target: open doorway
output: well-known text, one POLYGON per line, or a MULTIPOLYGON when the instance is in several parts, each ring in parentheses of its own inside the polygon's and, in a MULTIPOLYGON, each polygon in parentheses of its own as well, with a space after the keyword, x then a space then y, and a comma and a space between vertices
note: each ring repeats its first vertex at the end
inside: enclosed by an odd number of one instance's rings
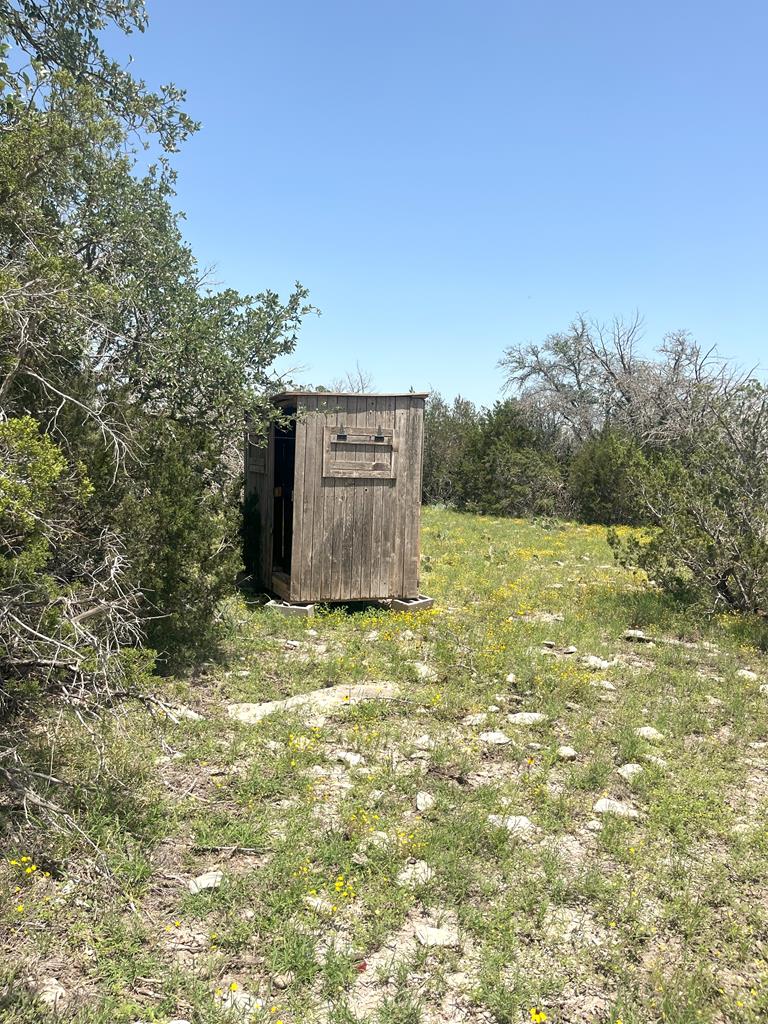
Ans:
MULTIPOLYGON (((295 470, 296 420, 292 418, 288 424, 276 424, 274 436, 274 493, 273 526, 272 571, 290 577, 291 567, 293 520, 293 497, 295 470)), ((294 417, 296 408, 285 408, 283 411, 294 417)))

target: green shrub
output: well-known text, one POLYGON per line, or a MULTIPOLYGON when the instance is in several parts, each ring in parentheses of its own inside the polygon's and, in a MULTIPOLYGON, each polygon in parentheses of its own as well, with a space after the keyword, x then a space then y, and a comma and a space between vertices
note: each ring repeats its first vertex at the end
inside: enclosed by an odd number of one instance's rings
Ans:
POLYGON ((642 521, 643 515, 637 491, 637 477, 641 456, 637 444, 630 439, 607 430, 598 436, 586 442, 576 453, 570 464, 568 475, 568 487, 577 517, 588 523, 617 524, 635 524, 642 521))
POLYGON ((30 416, 0 421, 0 677, 4 681, 0 697, 0 720, 46 693, 56 696, 75 695, 81 707, 118 682, 124 687, 128 676, 136 683, 152 664, 152 652, 137 660, 127 650, 123 658, 120 649, 141 636, 135 614, 137 600, 126 577, 124 553, 116 536, 101 527, 94 513, 94 490, 81 464, 72 464, 59 445, 43 433, 30 416))
POLYGON ((471 510, 498 515, 517 517, 551 515, 561 514, 563 509, 564 487, 559 465, 552 455, 533 448, 516 449, 499 444, 492 449, 483 461, 476 477, 477 489, 473 495, 467 497, 466 507, 471 510))
POLYGON ((644 458, 639 468, 640 490, 646 511, 656 528, 648 539, 622 542, 613 534, 611 543, 622 562, 640 565, 662 588, 687 599, 701 599, 737 611, 764 614, 768 609, 768 388, 754 380, 719 395, 702 391, 691 410, 689 431, 676 450, 644 458))

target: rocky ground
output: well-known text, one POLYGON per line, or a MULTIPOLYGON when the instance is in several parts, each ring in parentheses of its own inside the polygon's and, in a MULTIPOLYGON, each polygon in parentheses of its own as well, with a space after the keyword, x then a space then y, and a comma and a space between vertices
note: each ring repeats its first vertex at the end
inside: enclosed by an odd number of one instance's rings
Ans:
POLYGON ((768 912, 768 662, 764 623, 713 616, 671 605, 646 578, 615 566, 600 528, 522 523, 427 510, 424 517, 423 589, 438 600, 433 611, 399 615, 373 608, 339 609, 308 619, 286 619, 241 600, 225 608, 231 635, 224 658, 189 678, 168 681, 164 712, 128 711, 109 727, 103 764, 72 723, 62 740, 74 778, 100 778, 78 815, 80 834, 55 836, 22 824, 3 867, 3 1019, 16 1024, 53 1018, 84 1022, 254 1021, 400 1024, 720 1022, 768 1020, 765 962, 768 912))

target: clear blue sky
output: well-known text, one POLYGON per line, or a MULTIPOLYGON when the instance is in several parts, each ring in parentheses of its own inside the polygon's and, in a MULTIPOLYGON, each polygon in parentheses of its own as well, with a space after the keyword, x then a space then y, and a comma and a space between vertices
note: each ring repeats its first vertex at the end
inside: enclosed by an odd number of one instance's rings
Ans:
POLYGON ((188 90, 188 109, 204 126, 178 157, 180 207, 187 212, 186 234, 204 265, 215 265, 215 280, 251 292, 271 287, 284 292, 299 278, 324 314, 306 324, 296 358, 304 381, 323 383, 359 364, 373 373, 378 390, 435 389, 489 403, 497 397, 501 381, 496 362, 508 343, 541 339, 582 310, 599 318, 641 310, 650 347, 668 330, 683 327, 743 363, 768 365, 768 5, 764 2, 619 2, 435 0, 248 2, 244 0, 148 0, 150 28, 125 46, 136 58, 135 71, 154 84, 170 80, 188 90))

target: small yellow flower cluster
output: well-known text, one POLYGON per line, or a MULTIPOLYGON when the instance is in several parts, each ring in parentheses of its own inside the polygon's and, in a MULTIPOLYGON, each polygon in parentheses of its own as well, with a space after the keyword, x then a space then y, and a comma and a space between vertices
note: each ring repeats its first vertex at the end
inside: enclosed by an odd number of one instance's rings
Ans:
MULTIPOLYGON (((15 868, 19 882, 32 882, 34 877, 38 873, 46 878, 50 878, 50 872, 46 871, 40 871, 37 865, 33 861, 31 856, 27 855, 23 855, 19 857, 8 859, 7 863, 11 868, 15 868)), ((19 896, 19 901, 15 907, 16 913, 23 914, 27 911, 27 906, 23 898, 19 896)), ((22 884, 14 885, 14 893, 18 896, 22 891, 22 884)), ((49 901, 49 897, 43 897, 41 902, 45 903, 49 901)))
MULTIPOLYGON (((8 864, 13 867, 19 867, 26 875, 30 875, 36 872, 39 868, 32 861, 31 857, 25 855, 17 859, 9 859, 8 864)), ((49 873, 45 873, 46 877, 49 877, 49 873)))
MULTIPOLYGON (((352 880, 348 878, 342 873, 337 876, 334 883, 335 898, 339 901, 350 900, 354 900, 357 894, 353 887, 352 880)), ((313 888, 308 891, 307 895, 311 897, 318 897, 320 894, 316 888, 313 888)), ((336 914, 339 908, 338 903, 333 903, 330 907, 330 912, 336 914)))
POLYGON ((313 869, 311 860, 307 859, 297 870, 292 873, 292 877, 295 878, 305 877, 312 873, 313 869))
POLYGON ((364 830, 373 833, 377 828, 376 824, 380 819, 379 813, 369 813, 366 809, 361 809, 349 815, 349 821, 355 828, 364 830))
POLYGON ((403 849, 407 849, 413 852, 418 852, 426 848, 426 843, 417 840, 414 832, 407 832, 403 830, 397 832, 396 839, 399 846, 403 849))
POLYGON ((352 886, 352 881, 343 874, 339 874, 336 879, 334 884, 334 888, 338 898, 351 900, 355 898, 356 893, 352 886))
POLYGON ((551 548, 542 548, 524 547, 514 550, 512 553, 513 557, 516 556, 526 560, 533 558, 545 558, 556 554, 557 552, 551 548))
POLYGON ((548 1020, 546 1013, 537 1009, 536 1007, 532 1007, 529 1012, 530 1012, 530 1017, 533 1024, 543 1024, 548 1020))
POLYGON ((292 750, 305 751, 311 750, 315 748, 317 744, 317 735, 311 736, 291 734, 289 734, 288 745, 292 750))

